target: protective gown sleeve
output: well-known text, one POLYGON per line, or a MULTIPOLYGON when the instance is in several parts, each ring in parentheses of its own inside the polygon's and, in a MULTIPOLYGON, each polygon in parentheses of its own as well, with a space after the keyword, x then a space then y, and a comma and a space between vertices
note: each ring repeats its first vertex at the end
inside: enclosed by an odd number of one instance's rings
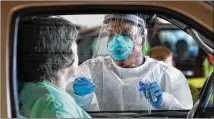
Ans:
POLYGON ((32 114, 31 112, 30 118, 90 118, 90 116, 83 110, 79 107, 78 107, 74 101, 75 100, 69 100, 70 102, 70 104, 67 103, 67 106, 63 105, 63 103, 60 103, 60 100, 57 100, 50 95, 51 94, 46 94, 46 95, 38 99, 32 109, 32 114))
POLYGON ((188 110, 192 108, 193 104, 193 102, 189 86, 187 80, 183 74, 178 70, 174 68, 168 68, 164 70, 166 71, 162 78, 162 83, 166 83, 164 84, 160 84, 164 86, 163 88, 162 86, 163 92, 163 102, 161 105, 161 109, 172 110, 188 110))

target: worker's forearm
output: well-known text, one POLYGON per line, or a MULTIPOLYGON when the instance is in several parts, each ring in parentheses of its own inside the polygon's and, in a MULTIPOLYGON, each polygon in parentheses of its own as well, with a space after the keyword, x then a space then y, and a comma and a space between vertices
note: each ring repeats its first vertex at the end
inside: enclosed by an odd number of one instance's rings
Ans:
POLYGON ((70 95, 75 99, 75 101, 77 104, 79 106, 85 110, 85 111, 89 111, 89 106, 91 105, 93 97, 93 93, 82 96, 80 96, 76 94, 75 95, 74 93, 70 95))

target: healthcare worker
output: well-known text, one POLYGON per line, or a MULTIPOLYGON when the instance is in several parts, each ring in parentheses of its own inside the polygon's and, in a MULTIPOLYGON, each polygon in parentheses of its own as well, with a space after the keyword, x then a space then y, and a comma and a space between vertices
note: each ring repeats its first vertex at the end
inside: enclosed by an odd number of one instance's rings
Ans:
POLYGON ((144 47, 147 35, 147 31, 144 20, 140 16, 129 14, 109 14, 105 16, 99 39, 101 39, 100 43, 102 47, 98 47, 94 58, 86 61, 78 67, 78 75, 82 81, 81 83, 74 81, 67 86, 67 91, 73 95, 77 95, 75 101, 82 100, 77 103, 82 106, 88 106, 88 110, 93 111, 119 111, 142 110, 153 110, 157 109, 166 110, 188 110, 192 108, 193 104, 191 93, 185 76, 178 70, 173 67, 162 62, 160 62, 142 54, 142 50, 144 47), (99 54, 100 48, 104 48, 105 42, 110 56, 96 56, 99 54), (86 93, 82 95, 78 95, 78 92, 84 90, 92 90, 90 94, 86 93), (88 88, 89 86, 95 84, 97 88, 96 91, 92 88, 88 88), (91 103, 87 101, 91 99, 91 103), (89 83, 82 83, 84 82, 91 82, 89 83), (95 100, 97 100, 97 105, 95 100))
POLYGON ((31 118, 90 118, 90 116, 81 108, 77 105, 73 97, 65 91, 67 84, 72 80, 74 80, 74 77, 78 63, 77 50, 77 46, 75 41, 78 33, 74 25, 68 21, 64 19, 56 17, 27 17, 20 20, 18 32, 18 70, 17 69, 19 78, 18 77, 19 84, 24 84, 20 88, 19 96, 20 112, 24 117, 31 118))

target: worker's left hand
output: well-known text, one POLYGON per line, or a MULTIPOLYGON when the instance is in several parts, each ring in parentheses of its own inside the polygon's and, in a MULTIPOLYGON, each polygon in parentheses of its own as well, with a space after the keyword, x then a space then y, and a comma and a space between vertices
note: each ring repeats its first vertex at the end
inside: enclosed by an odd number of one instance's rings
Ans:
POLYGON ((157 83, 158 82, 153 82, 148 84, 144 84, 141 80, 139 83, 140 87, 139 91, 141 91, 139 92, 143 91, 145 96, 146 92, 147 89, 150 93, 149 96, 149 98, 150 102, 152 106, 156 108, 160 108, 161 105, 163 101, 162 92, 161 88, 160 87, 157 83))
POLYGON ((92 80, 85 77, 79 77, 75 79, 74 82, 73 86, 74 90, 74 91, 77 95, 82 96, 92 93, 96 90, 96 86, 92 81, 92 80))

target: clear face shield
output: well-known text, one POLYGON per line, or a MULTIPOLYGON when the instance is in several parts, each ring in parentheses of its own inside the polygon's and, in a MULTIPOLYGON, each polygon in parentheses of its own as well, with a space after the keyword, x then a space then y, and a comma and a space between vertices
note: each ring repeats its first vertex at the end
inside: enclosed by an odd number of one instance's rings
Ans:
POLYGON ((136 55, 135 57, 136 52, 141 52, 142 49, 147 35, 147 31, 145 27, 145 23, 144 20, 136 15, 126 14, 110 14, 105 16, 103 24, 100 31, 99 37, 94 48, 95 49, 93 57, 94 58, 98 56, 111 56, 111 57, 117 65, 126 68, 124 67, 128 67, 131 65, 135 66, 136 62, 136 61, 133 60, 136 59, 136 55))

